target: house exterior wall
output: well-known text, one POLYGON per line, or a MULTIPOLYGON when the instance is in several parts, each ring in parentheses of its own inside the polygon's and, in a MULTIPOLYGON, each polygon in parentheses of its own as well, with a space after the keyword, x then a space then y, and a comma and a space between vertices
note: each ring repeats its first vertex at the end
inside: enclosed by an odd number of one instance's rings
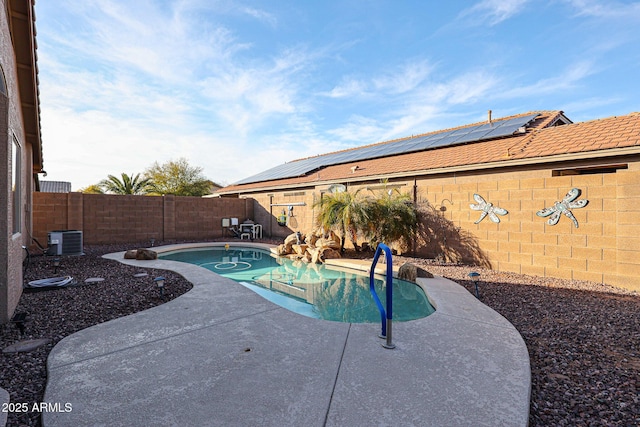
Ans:
MULTIPOLYGON (((553 172, 561 165, 525 166, 508 170, 491 170, 406 178, 390 180, 386 184, 412 196, 422 211, 427 232, 417 237, 410 251, 419 256, 486 266, 497 270, 549 277, 601 282, 616 286, 640 290, 640 177, 640 160, 637 156, 611 161, 626 164, 628 168, 609 173, 557 176, 553 172), (572 210, 579 228, 564 214, 554 226, 547 224, 548 218, 537 216, 536 212, 560 202, 573 187, 582 190, 579 199, 588 199, 588 206, 572 210), (476 204, 473 194, 478 194, 494 205, 509 211, 496 224, 487 217, 476 225, 481 213, 470 209, 470 204, 476 204)), ((264 228, 274 237, 283 237, 295 231, 306 232, 315 228, 313 204, 329 186, 328 185, 242 194, 255 200, 258 222, 272 225, 264 228), (275 220, 284 207, 270 205, 304 201, 307 206, 294 206, 294 217, 289 219, 286 227, 277 226, 275 220)), ((351 190, 366 187, 380 187, 380 181, 348 184, 351 190)), ((579 165, 563 164, 562 169, 589 165, 583 160, 579 165)))
POLYGON ((30 157, 32 152, 26 138, 23 124, 18 85, 17 68, 10 32, 6 0, 1 0, 0 5, 0 73, 6 93, 0 93, 0 173, 0 210, 6 214, 0 224, 0 323, 5 323, 11 318, 22 293, 22 265, 23 253, 22 246, 26 243, 30 219, 27 214, 30 210, 30 193, 32 186, 31 172, 32 168, 30 157), (17 213, 20 217, 20 230, 14 233, 14 210, 12 170, 14 154, 13 141, 14 137, 20 147, 19 166, 20 174, 20 199, 17 213))
POLYGON ((163 196, 109 195, 74 193, 47 193, 35 192, 33 196, 33 236, 44 246, 47 240, 48 232, 56 230, 82 230, 84 244, 100 244, 145 242, 151 239, 162 240, 179 240, 219 238, 223 236, 222 218, 238 217, 241 222, 247 218, 253 218, 254 203, 252 199, 233 199, 163 196))

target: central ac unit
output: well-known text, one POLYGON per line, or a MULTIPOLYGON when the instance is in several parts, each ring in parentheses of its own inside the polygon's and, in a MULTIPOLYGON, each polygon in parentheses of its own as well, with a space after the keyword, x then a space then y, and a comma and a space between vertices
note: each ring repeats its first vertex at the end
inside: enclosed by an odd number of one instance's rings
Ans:
POLYGON ((83 255, 83 238, 82 231, 72 230, 60 230, 56 231, 52 231, 48 233, 48 244, 47 255, 83 255))

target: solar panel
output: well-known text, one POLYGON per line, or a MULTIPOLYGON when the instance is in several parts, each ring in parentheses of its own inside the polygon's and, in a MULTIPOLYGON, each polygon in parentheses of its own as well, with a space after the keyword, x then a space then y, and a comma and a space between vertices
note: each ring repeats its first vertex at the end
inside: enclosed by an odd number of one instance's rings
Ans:
POLYGON ((310 172, 324 167, 356 161, 372 159, 414 152, 472 142, 476 142, 513 135, 520 128, 527 125, 540 114, 532 114, 526 116, 480 124, 463 128, 408 138, 393 142, 362 147, 335 153, 327 154, 283 164, 236 182, 235 185, 244 184, 302 176, 310 172))

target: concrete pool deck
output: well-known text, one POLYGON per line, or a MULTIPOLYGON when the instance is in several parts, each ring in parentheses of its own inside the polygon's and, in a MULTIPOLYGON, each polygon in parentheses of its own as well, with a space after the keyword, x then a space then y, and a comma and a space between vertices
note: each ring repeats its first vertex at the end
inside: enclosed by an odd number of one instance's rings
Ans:
MULTIPOLYGON (((393 324, 393 351, 381 347, 380 324, 350 324, 307 318, 275 305, 241 285, 198 266, 165 260, 141 261, 123 259, 123 252, 105 256, 138 267, 174 270, 193 283, 193 290, 160 306, 82 330, 58 342, 48 357, 48 380, 44 402, 71 403, 71 412, 43 412, 44 426, 106 425, 111 426, 227 426, 231 425, 344 426, 392 425, 397 426, 526 426, 528 422, 531 375, 527 349, 519 333, 505 318, 486 306, 458 284, 442 278, 418 279, 437 311, 426 318, 393 324)), ((188 245, 155 248, 158 252, 188 245)))

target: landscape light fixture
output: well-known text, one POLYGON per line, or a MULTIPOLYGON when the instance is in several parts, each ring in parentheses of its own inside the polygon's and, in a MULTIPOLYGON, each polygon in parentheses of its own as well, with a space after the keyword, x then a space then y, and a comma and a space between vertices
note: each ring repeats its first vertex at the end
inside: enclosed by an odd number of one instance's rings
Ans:
POLYGON ((60 265, 60 259, 58 258, 54 258, 53 262, 54 270, 54 274, 57 274, 58 269, 60 265))
POLYGON ((154 237, 153 239, 152 237, 150 240, 151 247, 154 247, 155 241, 154 237))
POLYGON ((162 298, 164 295, 164 290, 165 278, 161 276, 154 279, 157 288, 159 289, 160 295, 162 298))
POLYGON ((475 272, 470 272, 468 275, 471 279, 473 282, 475 286, 475 295, 479 300, 479 292, 478 283, 480 275, 479 273, 474 271, 475 272))

